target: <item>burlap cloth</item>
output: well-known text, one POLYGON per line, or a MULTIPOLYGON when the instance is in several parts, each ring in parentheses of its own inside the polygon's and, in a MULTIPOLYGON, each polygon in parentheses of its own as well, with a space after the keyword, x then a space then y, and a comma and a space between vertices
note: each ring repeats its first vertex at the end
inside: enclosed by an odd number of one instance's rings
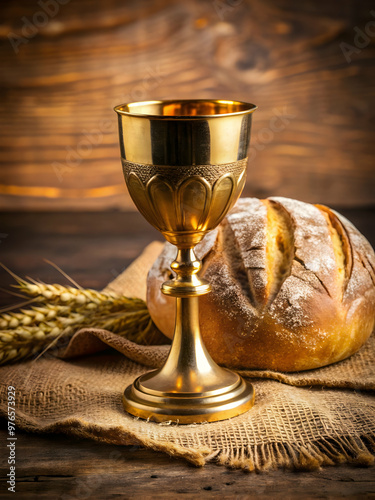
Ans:
MULTIPOLYGON (((373 464, 375 452, 375 418, 373 392, 375 388, 374 364, 375 342, 374 334, 360 351, 349 359, 325 368, 292 374, 286 374, 267 371, 248 371, 242 373, 252 379, 256 392, 256 404, 250 411, 238 417, 223 422, 190 425, 158 424, 134 418, 123 411, 121 399, 123 390, 137 376, 154 367, 159 367, 166 358, 169 346, 139 346, 106 331, 85 329, 75 334, 61 360, 52 357, 1 367, 0 372, 1 390, 0 411, 3 416, 7 415, 6 393, 9 385, 16 387, 16 410, 18 427, 29 431, 50 432, 58 431, 120 445, 141 445, 184 458, 197 465, 213 460, 225 465, 257 471, 280 467, 312 470, 324 465, 350 462, 359 465, 373 464), (116 350, 100 352, 107 344, 116 350)), ((132 296, 145 297, 145 283, 147 271, 161 249, 161 243, 152 243, 135 263, 106 288, 132 296)))

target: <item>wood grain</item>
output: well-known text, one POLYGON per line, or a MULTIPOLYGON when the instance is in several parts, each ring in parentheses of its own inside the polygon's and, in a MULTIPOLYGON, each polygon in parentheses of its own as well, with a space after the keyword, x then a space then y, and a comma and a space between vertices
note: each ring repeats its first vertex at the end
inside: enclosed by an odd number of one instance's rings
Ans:
POLYGON ((96 1, 71 1, 59 6, 57 13, 31 38, 24 37, 25 18, 31 22, 41 8, 38 3, 21 0, 1 4, 0 57, 2 62, 0 104, 0 184, 1 206, 7 209, 89 209, 134 208, 125 188, 121 171, 114 105, 129 100, 200 97, 239 99, 255 102, 259 107, 254 120, 248 179, 245 194, 261 197, 277 195, 342 206, 367 206, 375 203, 375 182, 373 129, 375 37, 369 35, 360 49, 354 46, 356 29, 365 30, 369 22, 375 20, 370 0, 333 0, 326 2, 275 0, 185 0, 96 1), (340 44, 344 42, 355 47, 349 63, 345 58, 340 44), (9 37, 27 39, 13 50, 9 37))
MULTIPOLYGON (((316 472, 289 472, 281 470, 262 474, 249 474, 239 470, 233 470, 212 464, 199 468, 189 465, 183 460, 171 458, 164 454, 143 449, 136 446, 115 446, 58 435, 40 436, 17 432, 16 499, 28 499, 32 498, 70 500, 81 498, 164 499, 186 498, 191 499, 211 498, 237 500, 265 499, 296 500, 345 498, 352 499, 373 498, 375 493, 374 468, 356 468, 349 466, 328 467, 316 472)), ((3 492, 7 471, 6 465, 0 468, 0 478, 3 492)), ((3 450, 6 445, 5 434, 2 430, 0 444, 3 450)))

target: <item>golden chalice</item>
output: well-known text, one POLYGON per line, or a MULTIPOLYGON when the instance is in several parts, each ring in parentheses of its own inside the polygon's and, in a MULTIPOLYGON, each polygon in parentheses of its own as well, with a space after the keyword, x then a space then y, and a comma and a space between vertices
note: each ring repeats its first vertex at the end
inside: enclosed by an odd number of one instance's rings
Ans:
POLYGON ((219 100, 168 100, 130 103, 114 107, 118 114, 121 154, 124 175, 129 192, 139 211, 166 239, 177 247, 177 256, 171 267, 177 276, 162 285, 162 293, 176 297, 176 320, 174 337, 168 359, 162 368, 143 375, 124 391, 123 403, 125 410, 135 416, 156 421, 174 421, 185 423, 222 420, 238 415, 248 410, 255 403, 253 386, 235 373, 220 367, 214 362, 203 344, 199 328, 198 297, 211 291, 210 283, 198 276, 201 265, 194 252, 194 247, 207 233, 218 225, 240 196, 246 180, 247 152, 250 136, 252 114, 257 106, 243 102, 219 100))

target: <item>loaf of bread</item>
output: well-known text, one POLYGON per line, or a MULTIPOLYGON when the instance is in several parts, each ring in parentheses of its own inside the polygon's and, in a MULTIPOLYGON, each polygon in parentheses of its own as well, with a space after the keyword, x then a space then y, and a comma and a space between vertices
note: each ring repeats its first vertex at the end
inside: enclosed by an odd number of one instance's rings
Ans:
MULTIPOLYGON (((217 363, 234 369, 269 369, 291 372, 321 367, 348 357, 360 348, 373 331, 375 320, 375 257, 373 249, 363 235, 342 215, 324 206, 310 204, 286 198, 275 197, 264 200, 249 198, 240 199, 218 228, 207 235, 196 248, 196 254, 203 262, 201 275, 211 282, 214 291, 200 298, 200 320, 202 335, 209 352, 217 363)), ((171 278, 170 264, 175 259, 176 249, 167 242, 163 251, 150 270, 148 277, 148 305, 152 319, 164 334, 172 339, 175 314, 175 299, 161 294, 160 287, 163 281, 171 278)))

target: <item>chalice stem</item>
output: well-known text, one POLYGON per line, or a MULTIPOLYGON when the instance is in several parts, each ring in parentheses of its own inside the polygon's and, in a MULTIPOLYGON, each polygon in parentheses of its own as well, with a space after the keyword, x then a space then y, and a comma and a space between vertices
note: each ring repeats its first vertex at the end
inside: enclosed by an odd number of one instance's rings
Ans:
POLYGON ((170 352, 162 371, 170 377, 175 378, 177 373, 176 387, 181 390, 184 386, 184 392, 200 392, 202 389, 200 381, 198 379, 206 374, 211 372, 212 360, 203 343, 199 327, 199 310, 198 297, 190 297, 182 298, 178 297, 176 300, 176 319, 174 337, 170 352))
POLYGON ((203 393, 215 391, 222 386, 224 380, 230 386, 234 379, 232 374, 217 365, 211 357, 204 345, 199 326, 199 296, 211 292, 210 284, 196 275, 201 270, 201 262, 197 259, 193 247, 178 249, 177 257, 170 267, 176 272, 176 278, 163 284, 162 290, 165 294, 176 296, 176 315, 174 336, 170 352, 166 362, 160 372, 160 377, 174 383, 176 391, 184 393, 203 393))

